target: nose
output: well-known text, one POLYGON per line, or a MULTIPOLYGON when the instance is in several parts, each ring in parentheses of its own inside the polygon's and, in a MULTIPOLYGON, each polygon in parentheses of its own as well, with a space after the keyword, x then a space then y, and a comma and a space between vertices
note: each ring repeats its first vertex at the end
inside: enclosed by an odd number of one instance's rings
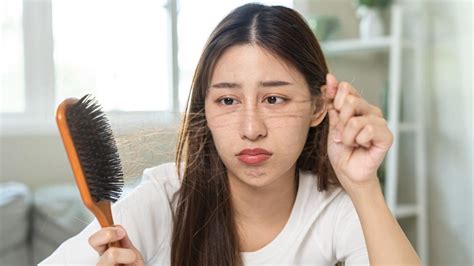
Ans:
POLYGON ((246 139, 254 141, 267 135, 267 128, 264 121, 258 111, 258 110, 248 108, 248 109, 242 111, 240 119, 240 135, 241 139, 246 139))

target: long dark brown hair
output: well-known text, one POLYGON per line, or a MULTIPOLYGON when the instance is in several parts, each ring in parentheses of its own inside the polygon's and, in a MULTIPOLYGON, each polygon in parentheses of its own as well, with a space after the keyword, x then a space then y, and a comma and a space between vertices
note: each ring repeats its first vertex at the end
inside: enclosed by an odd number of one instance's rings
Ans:
MULTIPOLYGON (((171 265, 176 266, 217 265, 241 265, 238 236, 235 225, 228 180, 225 167, 218 154, 208 127, 204 112, 204 102, 215 64, 223 53, 232 46, 244 44, 258 45, 283 59, 301 73, 309 86, 312 97, 317 107, 321 107, 321 86, 326 83, 325 79, 328 69, 323 54, 316 38, 300 14, 293 10, 282 6, 267 6, 259 4, 246 4, 234 10, 219 23, 208 39, 194 74, 191 90, 178 139, 176 158, 177 171, 182 178, 181 186, 176 195, 177 204, 174 215, 171 252, 171 265)), ((317 187, 319 191, 327 190, 329 185, 339 185, 327 155, 327 142, 329 122, 327 115, 318 127, 311 127, 303 150, 297 161, 296 170, 309 170, 317 177, 317 187)))

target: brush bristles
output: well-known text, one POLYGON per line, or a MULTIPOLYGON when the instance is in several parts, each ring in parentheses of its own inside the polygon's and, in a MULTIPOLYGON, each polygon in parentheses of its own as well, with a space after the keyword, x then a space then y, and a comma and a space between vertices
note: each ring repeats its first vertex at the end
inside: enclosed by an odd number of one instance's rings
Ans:
POLYGON ((121 194, 123 185, 123 173, 120 159, 113 134, 107 118, 102 111, 100 106, 92 96, 89 94, 83 97, 76 103, 69 107, 66 114, 68 126, 83 170, 86 178, 92 198, 96 201, 107 200, 113 202, 117 201, 121 194))

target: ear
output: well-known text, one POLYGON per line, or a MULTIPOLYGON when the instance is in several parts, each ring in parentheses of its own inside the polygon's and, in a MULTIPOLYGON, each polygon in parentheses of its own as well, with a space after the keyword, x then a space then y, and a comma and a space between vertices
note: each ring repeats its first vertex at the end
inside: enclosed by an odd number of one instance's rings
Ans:
POLYGON ((315 127, 319 125, 325 117, 327 114, 328 106, 327 87, 328 86, 324 85, 321 87, 322 97, 318 98, 315 103, 314 106, 315 109, 318 108, 317 110, 314 110, 311 118, 310 125, 311 127, 315 127))
POLYGON ((321 107, 319 107, 319 111, 315 111, 312 115, 311 119, 310 124, 311 127, 315 127, 319 125, 325 117, 327 113, 327 106, 326 102, 323 102, 323 106, 321 107))

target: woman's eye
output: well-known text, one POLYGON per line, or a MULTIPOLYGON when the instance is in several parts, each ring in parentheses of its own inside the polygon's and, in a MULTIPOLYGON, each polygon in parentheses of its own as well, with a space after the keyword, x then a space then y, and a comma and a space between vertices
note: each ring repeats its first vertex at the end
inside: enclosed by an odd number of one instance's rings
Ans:
POLYGON ((285 101, 285 99, 277 96, 270 96, 265 99, 269 104, 277 104, 281 103, 285 101))
POLYGON ((224 97, 226 98, 223 98, 217 101, 220 103, 224 105, 230 105, 234 104, 235 100, 229 97, 224 97))
MULTIPOLYGON (((279 104, 285 101, 286 99, 276 96, 270 96, 266 98, 263 100, 270 104, 279 104)), ((227 106, 236 104, 238 101, 230 97, 223 97, 225 98, 218 99, 217 102, 223 105, 227 105, 227 106)))

